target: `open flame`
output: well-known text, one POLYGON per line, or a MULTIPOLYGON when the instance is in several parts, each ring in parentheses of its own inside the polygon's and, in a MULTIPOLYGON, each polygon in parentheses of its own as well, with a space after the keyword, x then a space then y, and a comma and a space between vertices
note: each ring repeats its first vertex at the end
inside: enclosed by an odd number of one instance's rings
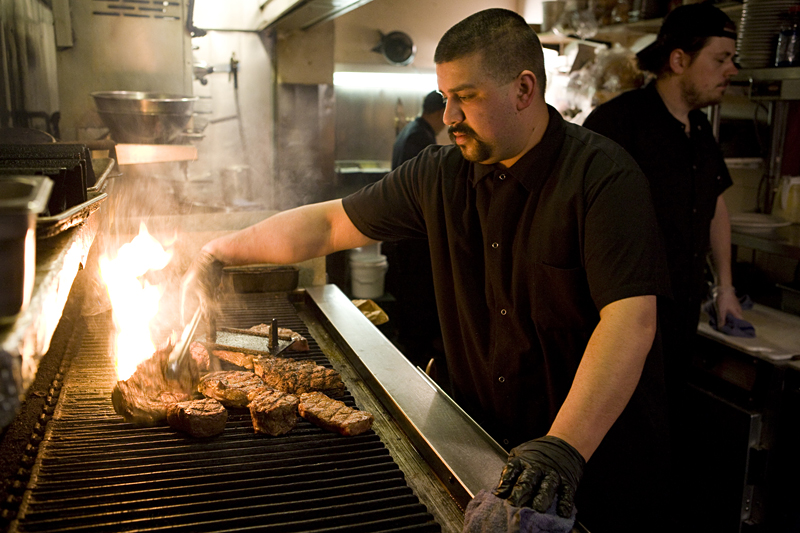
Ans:
POLYGON ((140 223, 140 232, 132 241, 121 246, 115 258, 111 258, 105 255, 100 258, 100 272, 111 300, 113 317, 117 333, 116 342, 116 368, 118 379, 123 380, 128 379, 134 372, 138 364, 155 353, 155 345, 151 338, 150 323, 158 312, 159 302, 165 288, 150 284, 145 278, 146 272, 162 270, 169 262, 173 254, 171 249, 167 250, 149 234, 144 223, 140 223))

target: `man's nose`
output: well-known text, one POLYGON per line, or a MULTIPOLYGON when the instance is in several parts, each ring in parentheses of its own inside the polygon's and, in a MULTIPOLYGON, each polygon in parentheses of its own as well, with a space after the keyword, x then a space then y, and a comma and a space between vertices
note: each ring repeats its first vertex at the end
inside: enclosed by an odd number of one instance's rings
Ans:
POLYGON ((455 100, 456 99, 449 98, 446 103, 445 110, 443 117, 443 122, 447 125, 452 125, 462 121, 464 117, 459 105, 455 100))

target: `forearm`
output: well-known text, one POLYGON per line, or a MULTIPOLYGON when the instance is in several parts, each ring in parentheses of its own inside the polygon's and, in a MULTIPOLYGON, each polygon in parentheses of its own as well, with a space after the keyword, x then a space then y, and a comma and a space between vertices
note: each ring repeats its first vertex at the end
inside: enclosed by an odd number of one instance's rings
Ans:
POLYGON ((628 403, 638 383, 644 363, 652 345, 656 329, 656 296, 641 296, 613 302, 600 311, 601 319, 590 339, 569 393, 548 433, 565 440, 578 450, 587 462, 610 428, 628 403))
POLYGON ((718 287, 732 287, 731 256, 731 234, 729 216, 726 204, 721 194, 717 200, 715 214, 710 226, 710 243, 712 259, 715 273, 715 282, 718 287))
POLYGON ((354 227, 345 213, 340 199, 317 204, 313 204, 281 212, 245 229, 214 239, 203 246, 203 250, 211 254, 228 266, 261 263, 287 264, 322 256, 341 250, 363 246, 374 242, 363 235, 354 227))

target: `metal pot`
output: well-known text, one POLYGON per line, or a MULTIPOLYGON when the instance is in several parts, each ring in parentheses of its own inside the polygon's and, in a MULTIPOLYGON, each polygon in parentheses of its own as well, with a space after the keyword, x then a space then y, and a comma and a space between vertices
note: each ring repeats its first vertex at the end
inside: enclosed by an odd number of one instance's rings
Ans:
POLYGON ((123 143, 152 144, 166 144, 176 140, 186 128, 193 115, 193 107, 198 98, 171 94, 127 91, 91 92, 100 116, 116 142, 123 143))

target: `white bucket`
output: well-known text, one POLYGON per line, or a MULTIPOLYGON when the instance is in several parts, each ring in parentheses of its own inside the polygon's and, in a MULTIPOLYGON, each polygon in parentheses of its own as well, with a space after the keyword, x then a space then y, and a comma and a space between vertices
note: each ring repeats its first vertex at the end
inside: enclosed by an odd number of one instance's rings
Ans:
POLYGON ((385 255, 377 254, 373 254, 356 253, 350 255, 351 284, 352 296, 356 298, 361 298, 368 299, 381 297, 384 293, 385 274, 388 269, 388 263, 385 255))

